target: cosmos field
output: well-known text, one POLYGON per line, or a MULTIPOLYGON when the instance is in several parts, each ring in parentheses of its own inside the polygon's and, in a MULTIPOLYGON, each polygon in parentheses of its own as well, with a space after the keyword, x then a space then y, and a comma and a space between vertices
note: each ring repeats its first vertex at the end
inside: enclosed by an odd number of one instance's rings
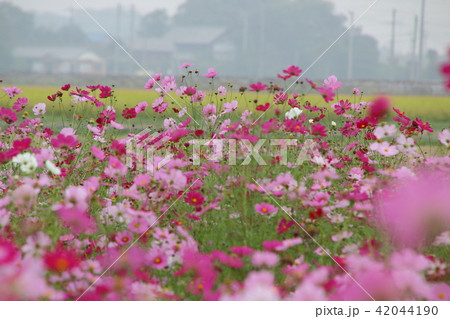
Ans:
MULTIPOLYGON (((450 113, 448 97, 409 97, 365 96, 361 87, 349 92, 340 92, 342 83, 334 76, 314 82, 306 78, 298 82, 302 69, 291 65, 280 71, 281 84, 255 82, 244 88, 216 85, 218 74, 213 68, 194 73, 195 66, 185 63, 177 75, 156 74, 138 90, 117 90, 107 85, 73 86, 65 83, 59 88, 15 87, 3 82, 0 113, 1 178, 0 183, 0 300, 449 300, 450 186, 450 113), (208 90, 201 90, 197 84, 201 76, 209 80, 208 90)), ((443 79, 449 80, 450 65, 442 66, 443 79)))

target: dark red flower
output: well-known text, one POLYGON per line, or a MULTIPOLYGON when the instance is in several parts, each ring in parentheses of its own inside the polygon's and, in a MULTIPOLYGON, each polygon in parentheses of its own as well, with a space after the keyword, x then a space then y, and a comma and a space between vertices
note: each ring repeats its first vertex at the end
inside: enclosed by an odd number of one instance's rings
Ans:
POLYGON ((288 222, 283 218, 278 225, 277 230, 278 235, 279 235, 287 231, 294 223, 294 221, 292 220, 288 222))
POLYGON ((137 114, 135 108, 125 108, 122 113, 122 116, 126 119, 130 119, 135 118, 137 114))

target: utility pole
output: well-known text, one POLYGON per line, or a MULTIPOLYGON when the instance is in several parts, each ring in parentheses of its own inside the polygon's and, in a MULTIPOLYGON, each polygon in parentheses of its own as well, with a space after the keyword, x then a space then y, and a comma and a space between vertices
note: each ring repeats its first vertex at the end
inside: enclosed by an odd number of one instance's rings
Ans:
POLYGON ((412 48, 411 63, 410 76, 410 80, 412 80, 416 79, 416 70, 417 66, 416 55, 417 39, 418 23, 418 17, 416 14, 414 21, 414 28, 412 40, 412 48))
MULTIPOLYGON (((122 8, 120 2, 117 6, 116 13, 116 37, 117 41, 120 41, 121 21, 121 14, 122 8)), ((119 71, 119 48, 116 44, 114 47, 114 75, 118 75, 119 71)))
POLYGON ((390 66, 391 80, 395 79, 396 68, 395 57, 395 44, 396 16, 396 9, 394 9, 392 13, 392 17, 391 36, 391 43, 390 62, 390 66))
POLYGON ((129 38, 130 36, 129 44, 131 48, 133 47, 133 43, 135 34, 135 25, 136 11, 135 6, 133 3, 130 7, 130 31, 129 38))
MULTIPOLYGON (((353 48, 354 36, 353 27, 351 27, 349 31, 349 39, 348 54, 347 73, 347 79, 350 80, 352 79, 353 67, 353 48)), ((354 13, 352 12, 350 12, 350 25, 352 25, 354 21, 354 13)))
POLYGON ((258 69, 258 76, 260 79, 263 75, 264 65, 264 55, 265 33, 265 26, 266 24, 264 20, 265 16, 265 11, 264 13, 266 1, 262 1, 262 2, 259 6, 259 26, 260 28, 259 32, 260 36, 259 35, 259 40, 258 69))
POLYGON ((395 56, 395 43, 396 19, 396 9, 394 9, 392 13, 392 22, 391 41, 391 58, 392 62, 394 62, 395 56))
POLYGON ((424 34, 425 14, 425 0, 422 0, 421 10, 420 27, 419 49, 419 57, 416 75, 417 79, 421 74, 422 73, 423 61, 424 41, 424 34))

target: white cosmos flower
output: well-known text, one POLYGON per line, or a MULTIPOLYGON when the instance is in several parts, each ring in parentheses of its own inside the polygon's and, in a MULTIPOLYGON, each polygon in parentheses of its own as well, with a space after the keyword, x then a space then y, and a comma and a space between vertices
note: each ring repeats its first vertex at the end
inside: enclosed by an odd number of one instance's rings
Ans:
POLYGON ((336 122, 332 121, 331 120, 331 124, 332 126, 336 126, 337 125, 336 122))
POLYGON ((289 119, 293 119, 298 117, 299 116, 300 116, 303 111, 296 107, 294 108, 285 113, 285 118, 289 119))
POLYGON ((21 153, 23 154, 19 154, 12 159, 12 163, 13 163, 20 166, 21 171, 27 174, 33 172, 36 168, 38 164, 35 155, 31 153, 21 153))
POLYGON ((61 173, 61 169, 55 165, 55 164, 48 160, 46 160, 45 164, 47 169, 53 174, 56 175, 60 175, 61 173))

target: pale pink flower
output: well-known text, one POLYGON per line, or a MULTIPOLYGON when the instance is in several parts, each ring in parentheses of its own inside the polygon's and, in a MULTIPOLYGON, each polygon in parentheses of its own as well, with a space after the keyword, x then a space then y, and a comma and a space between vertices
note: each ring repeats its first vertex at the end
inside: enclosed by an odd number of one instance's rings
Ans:
POLYGON ((31 185, 27 184, 23 184, 13 191, 12 196, 12 200, 16 206, 21 207, 21 206, 26 207, 31 207, 35 202, 36 198, 40 191, 39 189, 34 189, 31 185))
POLYGON ((338 81, 336 76, 335 75, 331 75, 333 76, 330 76, 326 79, 324 81, 324 87, 327 88, 328 88, 334 91, 334 90, 338 89, 342 86, 342 82, 340 82, 338 81))
POLYGON ((382 139, 386 137, 392 136, 396 133, 397 129, 396 129, 395 125, 386 125, 381 127, 379 125, 374 131, 374 135, 375 135, 377 139, 382 139))
POLYGON ((223 96, 225 96, 227 92, 226 88, 223 86, 219 86, 217 90, 218 94, 218 95, 223 96))
POLYGON ((223 113, 229 113, 233 112, 237 109, 238 105, 238 102, 234 100, 231 102, 224 103, 224 109, 223 113))
POLYGON ((445 146, 450 147, 450 130, 446 129, 444 129, 438 134, 438 138, 441 143, 445 146))
POLYGON ((70 185, 65 191, 65 207, 68 208, 75 208, 79 210, 84 211, 88 210, 89 206, 88 202, 89 194, 87 190, 82 186, 76 186, 70 185))
POLYGON ((34 115, 42 115, 46 113, 46 104, 44 103, 40 103, 36 104, 33 108, 34 115))
POLYGON ((39 231, 39 232, 35 234, 32 236, 28 236, 26 240, 26 242, 22 247, 22 251, 23 251, 25 255, 33 256, 34 257, 42 256, 45 251, 46 248, 50 246, 52 242, 49 236, 43 232, 39 231))
POLYGON ((8 94, 9 97, 12 98, 19 94, 23 93, 23 91, 16 87, 6 87, 2 88, 5 93, 8 94))
POLYGON ((266 266, 269 267, 274 267, 278 264, 279 260, 279 258, 277 254, 272 252, 264 252, 256 251, 252 256, 251 261, 253 266, 258 267, 266 266))
POLYGON ((106 175, 112 178, 117 178, 123 176, 127 173, 127 166, 123 164, 120 160, 115 157, 110 157, 109 162, 109 166, 105 168, 105 171, 104 171, 106 175))
POLYGON ((140 113, 145 111, 148 106, 148 103, 145 101, 138 103, 135 108, 136 113, 140 113))
POLYGON ((398 150, 394 145, 390 145, 389 142, 385 141, 381 143, 374 143, 370 144, 370 149, 376 151, 385 156, 388 157, 396 155, 399 151, 398 150))
POLYGON ((363 178, 364 178, 364 171, 359 167, 354 167, 350 169, 349 175, 351 179, 360 180, 363 178))
POLYGON ((214 115, 216 114, 216 106, 213 104, 208 104, 203 108, 202 113, 205 117, 209 118, 214 115))

